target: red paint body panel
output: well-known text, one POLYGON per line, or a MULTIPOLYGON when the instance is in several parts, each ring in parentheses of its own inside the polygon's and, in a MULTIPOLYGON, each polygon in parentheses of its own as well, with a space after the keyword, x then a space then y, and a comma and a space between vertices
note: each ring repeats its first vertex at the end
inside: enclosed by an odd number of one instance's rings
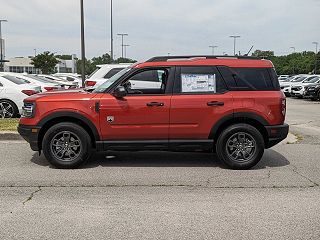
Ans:
POLYGON ((225 116, 233 113, 233 103, 232 94, 233 93, 229 92, 225 94, 187 95, 174 95, 171 100, 170 121, 170 128, 169 135, 170 139, 207 139, 211 130, 215 123, 225 116), (225 106, 208 106, 207 103, 213 101, 223 102, 225 106))
POLYGON ((162 96, 127 96, 122 99, 117 99, 113 96, 109 94, 102 94, 100 101, 100 109, 101 135, 103 140, 135 140, 144 139, 148 140, 161 139, 168 139, 170 103, 171 96, 164 95, 162 96), (159 102, 163 103, 163 106, 157 107, 158 106, 148 107, 146 104, 151 102, 159 102), (114 122, 112 123, 107 122, 107 116, 114 117, 114 122))
POLYGON ((285 118, 281 112, 281 99, 285 98, 284 94, 280 91, 234 91, 232 93, 234 101, 234 112, 245 112, 254 113, 259 116, 263 117, 268 123, 270 125, 280 125, 284 123, 285 118))
POLYGON ((43 94, 39 94, 31 97, 26 100, 29 101, 36 101, 36 112, 34 118, 20 118, 20 124, 25 125, 30 125, 34 126, 38 125, 41 120, 50 115, 59 112, 72 112, 77 113, 81 115, 89 120, 95 125, 96 129, 100 128, 99 114, 94 111, 94 106, 97 99, 94 97, 98 94, 91 94, 81 90, 72 90, 68 91, 59 91, 47 92, 43 94))

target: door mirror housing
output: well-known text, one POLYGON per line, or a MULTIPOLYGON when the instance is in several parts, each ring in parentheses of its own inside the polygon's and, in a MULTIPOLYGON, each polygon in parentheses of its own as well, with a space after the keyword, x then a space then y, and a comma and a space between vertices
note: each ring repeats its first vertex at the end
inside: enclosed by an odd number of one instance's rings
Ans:
POLYGON ((121 86, 119 86, 114 90, 113 95, 114 96, 117 98, 124 98, 127 94, 125 87, 121 86))

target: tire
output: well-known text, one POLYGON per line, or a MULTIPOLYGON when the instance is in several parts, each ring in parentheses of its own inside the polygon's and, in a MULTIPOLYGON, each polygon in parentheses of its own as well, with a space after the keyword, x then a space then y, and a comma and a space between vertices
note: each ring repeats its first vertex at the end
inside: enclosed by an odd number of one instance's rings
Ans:
POLYGON ((43 152, 45 156, 49 163, 58 168, 65 169, 71 169, 76 168, 85 163, 89 160, 92 154, 91 138, 90 137, 86 130, 85 130, 80 126, 76 124, 68 122, 64 122, 55 125, 48 130, 45 134, 43 139, 42 146, 43 152))
POLYGON ((15 103, 9 100, 3 99, 1 100, 0 101, 0 118, 16 118, 18 116, 19 112, 19 111, 15 103))
POLYGON ((228 167, 232 169, 239 170, 244 170, 249 169, 256 165, 261 159, 263 155, 265 147, 263 136, 261 134, 257 129, 250 125, 246 124, 234 124, 225 129, 220 135, 217 141, 216 148, 217 154, 220 160, 228 167))

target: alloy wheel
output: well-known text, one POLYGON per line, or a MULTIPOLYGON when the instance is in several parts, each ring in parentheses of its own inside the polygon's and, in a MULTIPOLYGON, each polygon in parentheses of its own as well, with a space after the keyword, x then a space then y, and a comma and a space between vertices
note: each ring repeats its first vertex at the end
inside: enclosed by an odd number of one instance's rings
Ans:
POLYGON ((241 162, 246 162, 250 160, 254 155, 256 153, 257 145, 256 147, 256 142, 252 136, 253 135, 243 132, 238 132, 240 133, 233 134, 228 140, 226 146, 226 151, 228 155, 228 157, 234 161, 241 162))
POLYGON ((80 153, 81 155, 82 145, 80 139, 75 133, 68 131, 64 131, 57 133, 52 139, 50 143, 50 148, 54 157, 58 160, 66 162, 72 161, 79 157, 80 153))
POLYGON ((8 102, 0 102, 0 118, 4 119, 5 118, 12 118, 14 114, 14 107, 8 102))

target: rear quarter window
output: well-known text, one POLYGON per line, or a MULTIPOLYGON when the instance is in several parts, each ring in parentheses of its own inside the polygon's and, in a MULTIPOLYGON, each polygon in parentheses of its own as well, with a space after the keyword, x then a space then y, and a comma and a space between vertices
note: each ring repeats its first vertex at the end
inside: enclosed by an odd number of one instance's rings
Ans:
POLYGON ((236 68, 222 67, 218 67, 218 68, 227 84, 230 90, 256 90, 260 91, 275 90, 279 90, 280 88, 277 75, 274 69, 268 68, 236 68))
POLYGON ((114 68, 110 70, 104 77, 105 79, 109 79, 119 72, 125 68, 114 68))

